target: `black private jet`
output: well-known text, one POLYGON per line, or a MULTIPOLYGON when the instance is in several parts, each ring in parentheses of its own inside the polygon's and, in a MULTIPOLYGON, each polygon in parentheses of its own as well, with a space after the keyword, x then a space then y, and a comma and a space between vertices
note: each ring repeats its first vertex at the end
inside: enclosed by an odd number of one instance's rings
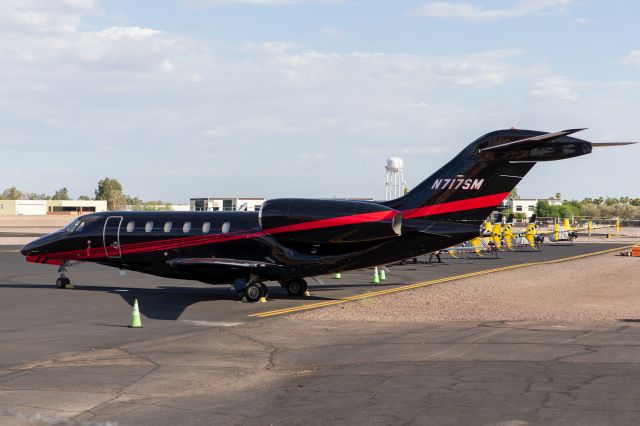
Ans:
POLYGON ((267 295, 266 281, 278 281, 292 296, 302 295, 307 289, 306 277, 381 265, 417 256, 456 245, 479 235, 481 224, 537 162, 563 159, 589 154, 593 147, 628 144, 633 142, 594 143, 568 136, 582 129, 574 129, 551 133, 527 130, 508 129, 490 132, 468 145, 454 158, 408 193, 394 200, 377 202, 288 198, 267 200, 258 212, 105 212, 89 214, 77 218, 64 228, 25 245, 21 250, 27 261, 60 266, 57 287, 64 288, 70 285, 65 269, 76 262, 90 262, 170 278, 196 280, 211 284, 231 284, 252 303, 267 295))

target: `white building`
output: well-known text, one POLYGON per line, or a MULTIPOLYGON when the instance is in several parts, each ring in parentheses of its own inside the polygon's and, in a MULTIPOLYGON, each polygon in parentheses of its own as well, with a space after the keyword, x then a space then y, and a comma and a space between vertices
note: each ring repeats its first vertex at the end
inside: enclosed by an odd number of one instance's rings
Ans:
POLYGON ((152 205, 148 204, 144 204, 140 205, 125 205, 124 211, 190 211, 190 204, 154 204, 152 205))
POLYGON ((190 198, 190 211, 258 211, 267 198, 251 198, 229 197, 209 197, 205 198, 190 198))
POLYGON ((515 214, 520 213, 525 213, 527 220, 536 212, 536 208, 538 199, 527 199, 521 198, 519 199, 515 199, 507 200, 507 205, 510 210, 515 214))
POLYGON ((556 198, 541 199, 533 198, 521 198, 517 199, 508 199, 504 201, 504 207, 511 210, 514 214, 521 213, 525 213, 527 220, 535 213, 538 201, 546 201, 552 206, 562 205, 563 200, 556 198))
POLYGON ((107 202, 103 200, 0 200, 0 215, 5 216, 23 216, 46 215, 78 215, 96 212, 107 211, 107 202))
POLYGON ((0 215, 7 216, 11 216, 16 215, 20 216, 27 215, 47 215, 47 200, 0 200, 0 215))

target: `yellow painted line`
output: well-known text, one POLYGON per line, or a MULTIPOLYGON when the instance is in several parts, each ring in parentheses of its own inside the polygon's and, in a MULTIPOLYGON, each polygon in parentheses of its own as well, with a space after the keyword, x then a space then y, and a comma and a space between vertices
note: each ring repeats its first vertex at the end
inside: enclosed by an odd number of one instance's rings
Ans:
POLYGON ((483 270, 447 277, 381 290, 364 293, 343 298, 280 309, 252 314, 248 316, 262 318, 324 307, 384 295, 428 286, 487 274, 532 266, 558 263, 612 252, 627 249, 633 245, 625 246, 563 258, 545 261, 525 263, 483 270))

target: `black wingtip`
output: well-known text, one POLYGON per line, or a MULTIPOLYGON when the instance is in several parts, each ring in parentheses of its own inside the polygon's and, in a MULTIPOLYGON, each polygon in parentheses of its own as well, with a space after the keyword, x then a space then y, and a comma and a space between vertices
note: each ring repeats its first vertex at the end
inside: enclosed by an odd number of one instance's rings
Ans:
POLYGON ((564 130, 561 132, 567 134, 572 134, 581 131, 589 129, 587 128, 577 128, 575 129, 570 129, 564 130))

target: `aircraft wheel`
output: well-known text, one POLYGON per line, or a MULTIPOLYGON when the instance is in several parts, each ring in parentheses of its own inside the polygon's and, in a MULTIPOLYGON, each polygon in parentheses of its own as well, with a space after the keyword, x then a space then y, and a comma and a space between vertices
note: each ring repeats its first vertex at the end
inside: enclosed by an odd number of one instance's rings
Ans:
POLYGON ((291 279, 286 287, 287 291, 290 296, 303 296, 306 291, 307 291, 308 287, 307 282, 303 279, 291 279))
POLYGON ((268 298, 269 291, 267 286, 263 283, 260 283, 261 291, 261 297, 268 298))
POLYGON ((259 301, 262 296, 263 292, 261 285, 258 283, 251 283, 246 286, 244 291, 244 295, 247 301, 253 303, 259 301))
POLYGON ((68 288, 67 287, 69 284, 70 286, 70 279, 68 278, 63 278, 61 277, 56 280, 56 287, 62 289, 68 288))

